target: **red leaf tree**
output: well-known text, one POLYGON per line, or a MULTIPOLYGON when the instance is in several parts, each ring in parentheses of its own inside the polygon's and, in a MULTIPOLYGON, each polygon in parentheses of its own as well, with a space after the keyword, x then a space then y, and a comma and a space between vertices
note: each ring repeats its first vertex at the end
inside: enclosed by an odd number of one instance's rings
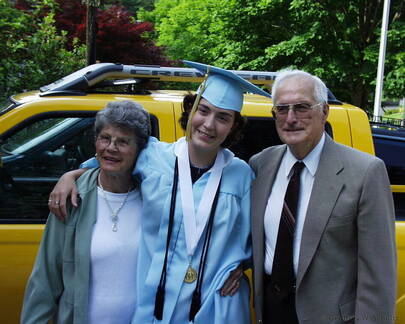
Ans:
MULTIPOLYGON (((172 65, 173 62, 167 59, 164 54, 164 49, 155 45, 153 41, 147 38, 147 33, 153 32, 153 25, 149 22, 136 22, 125 7, 118 5, 113 5, 104 10, 99 9, 97 15, 97 29, 96 52, 97 60, 101 62, 114 62, 128 64, 143 64, 172 65)), ((86 7, 80 2, 76 0, 56 0, 58 7, 55 14, 56 26, 58 30, 63 30, 67 31, 69 41, 67 46, 71 46, 74 38, 78 38, 80 43, 85 43, 86 18, 86 7)), ((18 0, 16 3, 16 8, 30 12, 31 7, 28 0, 18 0)))

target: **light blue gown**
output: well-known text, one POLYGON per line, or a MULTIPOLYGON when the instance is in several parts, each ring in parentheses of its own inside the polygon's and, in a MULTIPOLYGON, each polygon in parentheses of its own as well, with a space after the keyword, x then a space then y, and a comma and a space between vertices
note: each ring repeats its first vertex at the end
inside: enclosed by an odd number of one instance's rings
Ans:
MULTIPOLYGON (((182 140, 172 144, 160 142, 152 137, 139 156, 135 171, 141 175, 142 181, 141 190, 143 198, 143 209, 142 228, 139 249, 137 274, 138 302, 132 324, 164 323, 179 324, 189 323, 188 319, 192 294, 195 288, 196 282, 190 284, 183 281, 189 264, 186 245, 180 194, 178 190, 173 228, 168 256, 164 311, 162 321, 156 320, 154 316, 155 295, 161 274, 165 253, 175 158, 174 149, 182 140)), ((247 279, 242 280, 240 288, 234 296, 221 297, 219 291, 232 270, 236 268, 241 262, 249 260, 251 256, 250 225, 250 190, 253 174, 249 166, 241 160, 234 157, 231 151, 224 149, 226 165, 223 171, 220 192, 213 225, 212 235, 207 258, 201 293, 201 307, 194 320, 195 324, 250 324, 249 289, 247 279)), ((193 184, 193 192, 196 208, 198 208, 210 171, 208 171, 193 184)), ((193 267, 198 270, 203 242, 205 235, 205 230, 198 243, 192 262, 193 267)), ((83 165, 85 167, 95 167, 94 160, 83 165)))

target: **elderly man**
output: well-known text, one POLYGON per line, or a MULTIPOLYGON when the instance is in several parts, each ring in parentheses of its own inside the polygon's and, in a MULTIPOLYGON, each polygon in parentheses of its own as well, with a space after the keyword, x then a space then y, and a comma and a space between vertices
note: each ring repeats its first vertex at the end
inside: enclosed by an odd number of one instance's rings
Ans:
POLYGON ((312 324, 363 323, 394 323, 396 288, 396 256, 393 201, 384 162, 375 157, 336 143, 325 133, 324 128, 328 116, 327 91, 325 84, 318 78, 300 70, 280 72, 273 86, 274 115, 279 136, 286 145, 271 147, 252 157, 250 163, 257 177, 253 185, 252 198, 252 226, 255 290, 255 306, 258 323, 275 324, 307 323, 312 324))

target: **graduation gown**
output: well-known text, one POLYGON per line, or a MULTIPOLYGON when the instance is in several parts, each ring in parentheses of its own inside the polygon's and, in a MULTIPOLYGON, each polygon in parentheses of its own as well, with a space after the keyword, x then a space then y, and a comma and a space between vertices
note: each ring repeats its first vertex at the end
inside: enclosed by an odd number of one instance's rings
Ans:
MULTIPOLYGON (((147 146, 138 157, 136 168, 142 179, 141 190, 143 201, 143 216, 138 259, 137 282, 137 298, 138 302, 132 324, 163 323, 182 324, 188 322, 191 299, 196 283, 185 283, 184 279, 190 260, 187 252, 179 185, 177 194, 173 228, 168 255, 164 310, 162 321, 156 320, 154 316, 155 296, 161 275, 165 254, 175 159, 175 146, 186 145, 184 138, 170 145, 151 137, 147 146)), ((223 170, 218 202, 214 219, 211 239, 206 263, 201 293, 201 307, 194 320, 195 324, 221 324, 225 323, 240 324, 250 323, 249 290, 248 280, 244 278, 237 293, 233 296, 221 297, 219 291, 232 270, 242 262, 251 258, 250 222, 250 190, 253 174, 249 166, 224 148, 225 166, 223 170)), ((208 171, 195 182, 192 189, 196 208, 198 208, 210 171, 208 171)), ((193 268, 198 270, 205 233, 204 231, 198 242, 192 261, 193 268)))

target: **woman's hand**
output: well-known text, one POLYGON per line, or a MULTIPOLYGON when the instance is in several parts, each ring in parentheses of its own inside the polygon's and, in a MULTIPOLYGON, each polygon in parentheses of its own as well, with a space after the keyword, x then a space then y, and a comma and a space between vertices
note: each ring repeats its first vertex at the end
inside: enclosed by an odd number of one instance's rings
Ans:
POLYGON ((75 183, 76 179, 80 177, 87 169, 79 169, 65 173, 59 180, 50 194, 48 202, 48 206, 51 212, 59 218, 62 221, 66 219, 67 215, 66 203, 69 195, 71 198, 71 202, 74 207, 78 207, 78 193, 77 188, 75 183))
POLYGON ((241 263, 237 268, 231 271, 230 274, 228 278, 225 282, 220 291, 221 296, 232 296, 236 293, 240 286, 240 281, 243 275, 243 267, 241 263))

